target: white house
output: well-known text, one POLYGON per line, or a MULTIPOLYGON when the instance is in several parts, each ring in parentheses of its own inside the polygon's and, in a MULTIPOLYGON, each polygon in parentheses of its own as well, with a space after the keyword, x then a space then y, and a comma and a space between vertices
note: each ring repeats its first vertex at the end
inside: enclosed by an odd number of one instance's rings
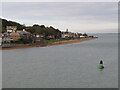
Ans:
POLYGON ((7 32, 11 32, 9 33, 14 32, 17 30, 17 26, 7 26, 7 28, 6 26, 7 32))
POLYGON ((85 36, 81 35, 80 38, 85 38, 85 36))
POLYGON ((69 32, 68 33, 68 28, 64 33, 63 31, 61 37, 64 38, 72 38, 73 37, 73 33, 69 32))

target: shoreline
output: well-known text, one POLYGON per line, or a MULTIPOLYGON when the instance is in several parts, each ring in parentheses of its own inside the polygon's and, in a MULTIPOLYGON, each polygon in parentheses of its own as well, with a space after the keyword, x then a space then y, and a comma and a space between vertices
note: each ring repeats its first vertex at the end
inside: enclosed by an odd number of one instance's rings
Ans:
POLYGON ((56 42, 44 44, 34 45, 25 45, 21 46, 9 47, 1 47, 0 50, 7 50, 18 49, 27 48, 40 47, 50 46, 59 45, 66 44, 77 43, 90 40, 97 39, 95 38, 82 38, 84 39, 79 39, 69 40, 56 42))

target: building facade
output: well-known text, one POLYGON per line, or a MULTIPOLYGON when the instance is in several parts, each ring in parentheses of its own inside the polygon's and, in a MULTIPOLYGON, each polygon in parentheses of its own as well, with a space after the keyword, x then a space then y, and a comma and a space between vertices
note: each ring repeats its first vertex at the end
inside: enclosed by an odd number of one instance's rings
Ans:
POLYGON ((7 28, 6 26, 7 32, 11 32, 9 33, 14 32, 17 30, 17 26, 7 26, 7 28))

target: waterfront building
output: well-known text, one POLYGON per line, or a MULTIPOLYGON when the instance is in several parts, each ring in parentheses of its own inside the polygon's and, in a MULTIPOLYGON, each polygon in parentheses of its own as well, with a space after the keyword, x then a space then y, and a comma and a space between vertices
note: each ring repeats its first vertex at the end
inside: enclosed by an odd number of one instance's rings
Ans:
POLYGON ((69 32, 67 28, 65 32, 62 32, 61 38, 73 38, 73 33, 69 32))
POLYGON ((53 39, 55 39, 55 36, 54 35, 51 35, 47 36, 47 38, 48 40, 53 39))
POLYGON ((85 38, 88 37, 88 36, 85 32, 83 35, 85 38))
POLYGON ((21 39, 21 37, 19 33, 17 32, 13 32, 9 34, 9 38, 13 41, 17 41, 17 40, 21 39))
POLYGON ((17 30, 17 26, 8 26, 6 27, 7 31, 7 32, 12 33, 10 32, 15 32, 17 30))
POLYGON ((9 38, 9 33, 5 32, 4 34, 3 32, 1 38, 2 36, 2 42, 0 43, 4 44, 12 42, 11 41, 10 36, 9 38))
POLYGON ((43 40, 44 39, 44 35, 42 34, 35 34, 34 36, 33 34, 33 38, 34 40, 32 41, 37 41, 38 42, 43 40))
POLYGON ((2 44, 2 33, 0 33, 0 47, 2 44))
POLYGON ((62 32, 61 38, 66 38, 77 39, 81 37, 82 35, 82 33, 73 33, 68 31, 68 30, 67 28, 65 32, 62 32))
POLYGON ((19 33, 20 37, 24 39, 30 39, 31 35, 32 36, 30 32, 28 32, 24 29, 22 30, 17 30, 16 33, 19 33))

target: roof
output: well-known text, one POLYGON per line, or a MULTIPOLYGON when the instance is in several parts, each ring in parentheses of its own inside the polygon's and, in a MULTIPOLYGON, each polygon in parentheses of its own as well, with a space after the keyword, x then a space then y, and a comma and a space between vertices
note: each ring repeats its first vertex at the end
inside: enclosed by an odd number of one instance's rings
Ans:
POLYGON ((30 34, 30 32, 28 32, 24 30, 25 31, 21 30, 17 30, 16 32, 22 34, 30 34))
POLYGON ((20 36, 20 34, 16 32, 12 32, 11 34, 10 32, 10 36, 20 36))

